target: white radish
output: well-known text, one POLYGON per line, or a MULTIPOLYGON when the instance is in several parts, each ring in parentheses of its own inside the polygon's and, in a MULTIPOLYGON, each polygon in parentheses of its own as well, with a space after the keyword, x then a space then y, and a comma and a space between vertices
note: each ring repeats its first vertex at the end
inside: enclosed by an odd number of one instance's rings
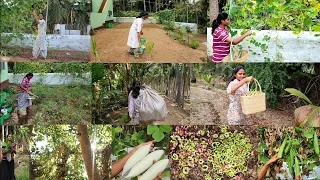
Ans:
POLYGON ((125 178, 130 178, 138 176, 144 172, 153 165, 154 161, 156 161, 160 160, 164 153, 164 151, 162 150, 158 150, 149 154, 145 157, 136 165, 131 169, 127 177, 125 178))
POLYGON ((169 163, 169 160, 168 159, 165 159, 161 160, 157 162, 153 165, 143 174, 139 180, 153 180, 157 177, 159 172, 163 172, 165 170, 169 163))
POLYGON ((140 161, 146 156, 149 154, 151 145, 149 144, 144 146, 143 146, 138 149, 126 162, 123 168, 122 175, 123 176, 128 172, 129 172, 132 167, 140 161))

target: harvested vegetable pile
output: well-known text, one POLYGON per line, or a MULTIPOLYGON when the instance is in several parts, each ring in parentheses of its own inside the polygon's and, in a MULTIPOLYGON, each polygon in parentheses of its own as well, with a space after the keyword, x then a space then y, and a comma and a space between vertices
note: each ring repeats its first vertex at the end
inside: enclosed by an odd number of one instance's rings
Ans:
POLYGON ((248 137, 257 137, 257 133, 254 129, 256 127, 228 126, 175 126, 175 131, 171 134, 170 151, 171 173, 173 179, 202 179, 209 180, 213 179, 217 180, 222 179, 229 179, 238 176, 244 179, 256 179, 256 166, 257 162, 254 154, 254 150, 258 143, 248 137))
POLYGON ((273 129, 263 128, 259 128, 259 146, 258 150, 259 154, 259 160, 260 166, 264 165, 272 156, 277 155, 280 159, 275 163, 270 166, 270 171, 267 176, 275 178, 277 174, 281 174, 287 179, 292 178, 290 177, 305 176, 303 175, 309 176, 312 172, 315 167, 320 165, 319 150, 319 142, 318 138, 320 134, 320 129, 312 128, 301 128, 297 127, 295 128, 281 128, 273 129), (284 161, 286 164, 287 168, 282 168, 284 161))

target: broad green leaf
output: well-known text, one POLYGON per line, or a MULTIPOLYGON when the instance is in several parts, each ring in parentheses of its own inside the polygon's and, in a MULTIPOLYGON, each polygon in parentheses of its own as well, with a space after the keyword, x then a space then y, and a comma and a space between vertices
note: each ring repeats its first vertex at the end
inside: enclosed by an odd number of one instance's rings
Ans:
POLYGON ((312 103, 308 97, 300 91, 296 89, 292 88, 287 88, 284 90, 290 93, 290 95, 296 96, 300 98, 301 98, 307 102, 312 105, 312 103))
POLYGON ((311 128, 310 129, 304 132, 304 137, 308 138, 309 139, 313 138, 314 130, 315 129, 311 128))
POLYGON ((171 126, 169 125, 161 125, 159 126, 161 131, 166 133, 170 133, 171 131, 171 126))
POLYGON ((153 134, 156 130, 159 130, 158 126, 154 125, 148 125, 147 128, 147 134, 149 135, 153 134))
POLYGON ((160 129, 156 129, 156 130, 152 135, 152 136, 154 139, 155 140, 157 141, 155 142, 159 142, 164 138, 164 134, 161 130, 160 132, 160 129))

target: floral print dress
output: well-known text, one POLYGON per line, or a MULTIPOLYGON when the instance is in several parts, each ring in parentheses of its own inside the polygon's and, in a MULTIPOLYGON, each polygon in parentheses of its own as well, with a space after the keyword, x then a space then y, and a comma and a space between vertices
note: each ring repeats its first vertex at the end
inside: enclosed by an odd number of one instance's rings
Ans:
POLYGON ((47 51, 46 34, 46 24, 45 20, 39 20, 38 27, 38 34, 36 38, 36 40, 33 47, 33 57, 36 58, 41 54, 42 57, 45 58, 47 57, 47 51))
POLYGON ((128 107, 129 113, 130 118, 133 119, 133 122, 138 124, 140 120, 140 110, 142 98, 143 98, 141 92, 140 94, 135 100, 132 96, 132 92, 130 92, 129 96, 128 100, 129 99, 128 107))
POLYGON ((234 85, 240 82, 240 81, 236 79, 229 83, 227 90, 228 95, 229 93, 230 105, 229 103, 229 108, 227 116, 227 120, 229 125, 240 125, 241 123, 245 118, 244 114, 242 113, 241 100, 241 96, 245 94, 249 94, 249 92, 247 84, 243 84, 239 89, 237 89, 235 93, 232 93, 231 90, 234 85))

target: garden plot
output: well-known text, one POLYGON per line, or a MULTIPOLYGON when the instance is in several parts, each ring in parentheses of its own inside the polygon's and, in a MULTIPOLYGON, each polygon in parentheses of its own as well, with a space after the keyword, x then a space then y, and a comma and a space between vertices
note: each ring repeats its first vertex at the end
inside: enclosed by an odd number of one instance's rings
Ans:
POLYGON ((250 180, 257 179, 256 169, 258 164, 257 161, 257 144, 258 146, 257 129, 253 126, 250 127, 240 126, 174 126, 171 134, 170 149, 170 158, 172 179, 213 179, 217 180, 226 179, 243 179, 250 180))
MULTIPOLYGON (((191 99, 190 98, 191 110, 190 123, 197 125, 205 124, 211 125, 228 124, 226 119, 229 106, 229 96, 226 90, 225 83, 221 83, 225 86, 224 87, 220 87, 216 85, 208 90, 203 81, 196 84, 192 84, 190 93, 191 99)), ((285 110, 273 109, 269 108, 264 112, 263 112, 252 115, 246 117, 246 121, 241 123, 241 125, 248 125, 271 126, 284 126, 288 127, 293 125, 293 111, 285 110)))
MULTIPOLYGON (((205 44, 201 45, 201 48, 197 49, 193 49, 187 46, 183 45, 179 42, 168 36, 166 32, 161 25, 155 24, 144 24, 143 31, 144 35, 142 37, 146 38, 146 40, 150 42, 154 42, 151 59, 146 52, 138 58, 133 57, 135 56, 127 54, 128 49, 127 42, 131 23, 125 23, 123 24, 117 24, 114 28, 108 29, 97 30, 93 37, 96 42, 96 49, 98 53, 97 61, 113 63, 143 63, 147 62, 158 63, 166 63, 170 62, 185 63, 201 63, 206 61, 206 48, 205 44)), ((206 42, 203 37, 198 39, 203 43, 206 42)), ((94 60, 93 56, 91 60, 94 60)))

